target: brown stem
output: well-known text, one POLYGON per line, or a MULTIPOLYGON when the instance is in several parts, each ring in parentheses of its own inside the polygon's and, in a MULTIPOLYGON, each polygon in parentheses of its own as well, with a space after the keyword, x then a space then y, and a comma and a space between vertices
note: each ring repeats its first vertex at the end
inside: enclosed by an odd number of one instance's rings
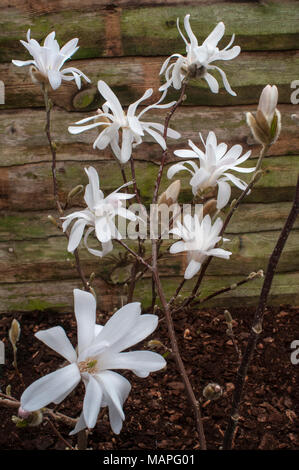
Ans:
MULTIPOLYGON (((183 84, 179 98, 165 118, 164 127, 163 137, 166 142, 167 137, 167 133, 170 121, 177 108, 179 107, 184 100, 185 93, 187 84, 187 80, 186 79, 183 83, 183 84)), ((166 148, 163 152, 161 161, 156 182, 153 197, 152 203, 154 204, 157 202, 158 194, 162 176, 165 163, 168 151, 167 146, 166 148)))
POLYGON ((246 375, 259 337, 262 331, 264 314, 267 300, 271 287, 276 268, 282 252, 291 230, 299 213, 299 175, 293 204, 291 210, 279 237, 275 247, 270 257, 257 309, 254 317, 249 339, 240 365, 237 374, 236 383, 231 412, 227 428, 224 436, 223 449, 228 451, 231 447, 234 433, 239 417, 239 409, 244 387, 246 375))
POLYGON ((146 266, 147 269, 152 270, 152 266, 147 263, 144 259, 135 252, 127 245, 121 240, 119 239, 115 239, 116 243, 117 242, 123 247, 136 258, 137 261, 145 266, 146 266))
POLYGON ((46 417, 46 422, 49 423, 49 424, 53 431, 61 441, 65 444, 66 448, 70 449, 71 450, 75 450, 75 448, 65 439, 64 438, 52 422, 51 419, 47 418, 46 417))
POLYGON ((171 349, 179 372, 183 381, 188 399, 192 407, 195 416, 196 426, 200 441, 201 449, 206 451, 206 443, 202 420, 201 416, 200 403, 196 398, 191 384, 188 377, 183 361, 182 361, 176 337, 176 335, 170 309, 165 297, 162 287, 157 268, 154 273, 156 287, 157 287, 158 294, 162 304, 168 329, 168 331, 171 343, 171 349))
MULTIPOLYGON (((51 133, 51 106, 50 101, 48 95, 47 85, 43 85, 42 89, 44 97, 46 112, 46 122, 45 131, 47 136, 50 149, 52 157, 52 164, 51 168, 52 172, 53 188, 53 192, 54 198, 60 217, 63 217, 64 211, 61 203, 59 199, 58 190, 57 178, 56 173, 56 149, 55 145, 52 140, 51 133)), ((90 290, 90 287, 87 281, 81 266, 78 250, 76 249, 74 252, 75 259, 77 271, 80 277, 85 290, 90 290)), ((69 232, 66 230, 65 234, 68 239, 69 237, 69 232)))
MULTIPOLYGON (((73 427, 77 424, 77 420, 69 417, 59 412, 55 412, 52 410, 48 408, 43 408, 43 412, 45 415, 49 415, 53 419, 58 422, 60 422, 69 426, 73 427)), ((21 405, 20 401, 19 401, 12 397, 4 394, 0 392, 0 407, 2 406, 7 408, 11 408, 18 409, 21 405)))
POLYGON ((86 450, 87 448, 88 431, 84 429, 78 432, 77 441, 78 450, 86 450))
MULTIPOLYGON (((185 388, 187 397, 192 407, 194 413, 196 425, 202 450, 206 450, 206 441, 201 417, 200 404, 196 398, 191 384, 188 377, 185 367, 180 354, 173 322, 169 305, 166 300, 159 276, 157 261, 158 261, 158 240, 154 238, 152 240, 152 264, 153 278, 164 311, 173 355, 179 372, 182 378, 185 388)), ((179 99, 178 100, 166 117, 164 127, 164 132, 163 136, 166 142, 168 128, 170 120, 178 106, 183 102, 187 83, 184 82, 179 99)), ((167 155, 167 147, 163 153, 154 191, 153 200, 153 204, 156 204, 164 166, 167 155)))

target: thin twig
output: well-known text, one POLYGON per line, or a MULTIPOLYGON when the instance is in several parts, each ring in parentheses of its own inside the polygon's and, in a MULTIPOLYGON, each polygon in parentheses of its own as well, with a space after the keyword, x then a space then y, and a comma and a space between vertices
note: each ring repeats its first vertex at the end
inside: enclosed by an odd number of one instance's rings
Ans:
MULTIPOLYGON (((42 410, 43 414, 51 416, 55 421, 63 423, 69 426, 73 427, 76 425, 77 421, 76 419, 70 417, 63 414, 59 412, 55 412, 49 408, 43 408, 42 410)), ((8 408, 12 408, 16 409, 20 407, 21 405, 20 401, 19 401, 12 397, 8 395, 1 393, 0 394, 0 407, 2 406, 8 408)))
POLYGON ((140 256, 127 245, 121 240, 119 239, 115 239, 116 243, 117 242, 123 247, 136 258, 137 261, 145 266, 146 266, 146 268, 152 271, 152 266, 150 265, 140 256))
POLYGON ((258 273, 254 273, 257 274, 254 276, 250 275, 246 277, 246 278, 228 286, 218 290, 201 299, 195 300, 193 301, 192 305, 200 305, 209 300, 217 296, 232 290, 234 290, 238 287, 247 283, 248 282, 253 280, 259 277, 263 277, 258 273))
MULTIPOLYGON (((200 443, 202 451, 206 449, 206 443, 200 408, 200 404, 196 398, 180 354, 170 308, 166 300, 160 279, 157 262, 158 260, 158 240, 154 238, 152 240, 152 264, 153 278, 165 315, 171 345, 171 349, 179 372, 182 378, 185 388, 187 397, 192 407, 194 413, 197 431, 199 436, 200 443)), ((163 135, 166 142, 168 128, 171 118, 178 107, 184 100, 186 85, 186 81, 183 85, 180 96, 178 100, 166 117, 164 127, 164 131, 163 135)), ((164 166, 167 155, 167 147, 163 153, 154 191, 153 200, 153 204, 156 204, 164 166)))
POLYGON ((75 450, 75 449, 61 434, 52 422, 50 418, 46 418, 46 422, 49 423, 53 431, 64 444, 65 444, 66 448, 69 448, 71 450, 75 450))
MULTIPOLYGON (((58 190, 57 178, 56 173, 56 147, 52 140, 51 133, 51 104, 48 95, 47 85, 43 85, 42 89, 44 97, 46 112, 46 122, 45 131, 47 136, 50 149, 52 157, 52 164, 51 168, 52 172, 53 188, 53 192, 54 198, 60 217, 63 217, 64 211, 61 203, 59 199, 58 190)), ((77 271, 81 279, 83 286, 85 290, 90 290, 90 287, 87 281, 82 268, 81 265, 78 251, 77 248, 74 252, 75 259, 77 271)), ((69 232, 66 230, 65 235, 69 240, 69 232)))
POLYGON ((298 177, 295 195, 291 210, 279 237, 275 247, 270 257, 257 309, 254 317, 249 339, 240 365, 237 373, 236 384, 233 398, 233 402, 228 425, 224 436, 223 449, 227 450, 231 448, 235 429, 239 419, 239 409, 244 387, 246 375, 259 337, 262 332, 264 315, 266 305, 268 297, 277 265, 286 242, 293 226, 299 213, 299 175, 298 177))

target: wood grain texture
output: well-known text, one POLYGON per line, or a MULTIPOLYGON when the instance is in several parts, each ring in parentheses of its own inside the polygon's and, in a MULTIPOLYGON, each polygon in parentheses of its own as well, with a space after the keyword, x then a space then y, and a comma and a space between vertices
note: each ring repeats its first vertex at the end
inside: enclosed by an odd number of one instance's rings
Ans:
MULTIPOLYGON (((52 189, 51 162, 26 164, 3 168, 0 172, 0 209, 17 211, 30 210, 45 210, 54 208, 52 189)), ((257 183, 254 191, 246 198, 246 202, 280 202, 292 200, 294 187, 299 169, 299 156, 268 157, 263 162, 264 176, 257 183)), ((122 184, 122 180, 117 164, 112 161, 103 161, 99 162, 91 161, 71 161, 58 161, 57 166, 57 177, 60 200, 65 201, 69 191, 79 184, 87 185, 84 168, 90 164, 96 168, 101 178, 101 187, 107 195, 122 184)), ((142 199, 146 205, 151 203, 153 182, 158 172, 158 165, 150 162, 138 161, 136 165, 136 175, 141 191, 142 199)), ((178 174, 182 184, 180 198, 182 203, 189 203, 193 200, 189 183, 190 175, 187 171, 183 171, 178 174)), ((166 172, 164 172, 161 187, 162 192, 172 181, 167 179, 166 172)), ((231 198, 235 198, 241 191, 233 186, 231 198)), ((247 161, 243 166, 252 166, 252 161, 247 161)), ((243 179, 249 181, 250 175, 245 175, 243 179)))
POLYGON ((28 28, 31 28, 33 37, 40 42, 50 31, 55 30, 59 40, 62 44, 75 35, 80 38, 80 48, 75 58, 95 58, 114 55, 151 56, 170 55, 175 52, 185 53, 184 43, 177 30, 176 19, 180 18, 182 23, 185 14, 190 12, 192 28, 201 43, 221 19, 226 25, 225 38, 220 42, 221 47, 227 44, 231 35, 236 33, 236 42, 245 50, 288 50, 297 49, 299 36, 298 23, 299 14, 293 2, 212 2, 189 2, 185 5, 170 5, 153 2, 148 7, 146 2, 131 2, 130 8, 126 8, 125 2, 97 2, 88 0, 65 2, 39 2, 35 1, 22 5, 18 1, 8 5, 1 3, 0 62, 9 62, 12 58, 23 59, 24 51, 18 40, 24 39, 28 28), (90 35, 92 30, 92 42, 90 35), (115 47, 111 47, 112 41, 115 47))
MULTIPOLYGON (((167 139, 170 150, 170 158, 174 160, 173 151, 179 148, 188 148, 188 138, 202 148, 199 132, 205 137, 212 128, 217 136, 219 142, 225 142, 230 146, 238 143, 243 146, 244 152, 252 149, 252 158, 256 158, 259 148, 255 145, 246 122, 245 117, 247 111, 255 112, 256 105, 248 106, 218 107, 191 107, 178 109, 171 123, 171 127, 180 132, 182 136, 179 140, 167 139)), ((17 112, 10 110, 3 111, 0 115, 0 132, 1 136, 0 145, 0 167, 4 167, 51 161, 47 140, 44 130, 45 118, 45 111, 36 109, 24 109, 17 112)), ((93 150, 92 145, 98 134, 100 128, 72 136, 68 131, 68 126, 74 123, 82 118, 82 113, 69 113, 56 107, 52 112, 52 134, 57 146, 57 160, 62 161, 91 161, 108 160, 112 158, 110 150, 98 151, 93 150)), ((298 127, 291 116, 294 112, 294 105, 278 105, 282 115, 282 130, 279 140, 271 147, 270 152, 272 156, 299 154, 299 142, 298 127)), ((159 145, 153 143, 151 138, 145 136, 145 142, 134 149, 134 157, 139 160, 158 162, 161 156, 161 149, 159 145)), ((151 111, 144 119, 163 123, 164 116, 163 112, 151 111)), ((84 113, 84 116, 94 116, 94 112, 84 113)))
MULTIPOLYGON (((30 57, 19 41, 30 27, 34 38, 41 40, 54 28, 61 45, 73 37, 78 37, 80 48, 70 63, 88 75, 92 82, 78 90, 73 83, 66 83, 50 96, 54 104, 52 130, 57 149, 59 194, 63 202, 74 185, 88 183, 83 168, 92 164, 100 172, 102 190, 107 194, 123 183, 109 148, 101 152, 91 149, 99 130, 94 130, 75 136, 68 133, 67 126, 93 113, 103 102, 97 90, 97 80, 107 81, 125 107, 140 97, 147 88, 153 87, 152 103, 159 98, 158 89, 163 80, 158 73, 165 58, 174 52, 185 53, 184 43, 177 31, 176 19, 191 13, 191 27, 201 42, 220 20, 224 21, 226 29, 220 48, 227 44, 232 33, 236 34, 235 44, 241 45, 242 53, 236 60, 217 64, 224 69, 237 97, 230 96, 224 89, 219 74, 220 94, 212 94, 203 80, 189 82, 186 103, 176 114, 170 126, 183 134, 178 141, 169 140, 168 166, 176 160, 173 150, 187 147, 188 138, 201 147, 199 131, 205 138, 210 130, 214 130, 219 141, 232 145, 240 143, 245 151, 253 150, 248 166, 255 164, 259 148, 255 145, 245 122, 245 111, 255 111, 261 90, 268 83, 277 85, 279 92, 279 108, 282 114, 282 134, 263 163, 264 175, 232 220, 228 233, 230 240, 226 245, 233 253, 230 261, 214 259, 202 288, 202 297, 236 282, 253 271, 264 268, 289 210, 299 169, 299 140, 298 127, 290 117, 297 110, 290 102, 292 80, 298 79, 299 61, 299 10, 297 1, 266 0, 262 1, 204 0, 182 1, 176 0, 51 0, 2 0, 0 7, 0 79, 5 83, 5 103, 0 109, 0 312, 24 312, 34 310, 69 311, 73 309, 73 289, 81 286, 76 273, 73 257, 66 249, 67 240, 47 219, 48 214, 57 217, 52 197, 51 159, 44 130, 45 116, 40 88, 31 83, 27 67, 14 67, 10 59, 26 59, 30 57)), ((125 263, 118 259, 122 250, 116 247, 112 256, 99 260, 80 247, 85 274, 96 273, 94 287, 98 296, 98 308, 110 311, 126 302, 126 291, 122 283, 129 277, 132 259, 125 263)), ((270 304, 284 303, 299 304, 299 219, 284 252, 275 277, 270 304)), ((162 150, 147 137, 144 143, 134 150, 137 179, 145 202, 149 204, 162 150)), ((256 305, 262 281, 255 280, 210 301, 207 305, 227 308, 243 304, 256 305)), ((169 255, 166 249, 170 242, 165 242, 165 258, 160 262, 163 285, 169 299, 180 281, 186 265, 185 255, 169 255)), ((145 309, 151 305, 151 282, 148 276, 137 284, 135 300, 141 300, 145 309)), ((191 202, 188 173, 177 174, 182 180, 181 202, 191 202)), ((84 207, 82 195, 75 198, 69 212, 84 207)), ((147 120, 163 122, 163 112, 156 111, 149 114, 147 120)), ((176 99, 179 94, 171 89, 167 100, 176 99)), ((183 293, 192 290, 192 281, 186 283, 183 293)), ((161 191, 171 182, 163 176, 161 191)), ((232 198, 236 197, 240 191, 234 188, 232 198)))
MULTIPOLYGON (((265 84, 277 84, 279 91, 279 103, 284 104, 290 104, 290 98, 292 90, 290 86, 291 82, 296 79, 296 72, 299 68, 299 51, 287 51, 283 52, 261 52, 243 53, 233 61, 222 61, 221 66, 226 73, 232 89, 236 92, 238 96, 231 96, 225 91, 219 74, 215 71, 215 75, 219 81, 220 89, 219 94, 212 94, 204 79, 189 82, 185 105, 232 106, 244 104, 253 104, 257 102, 261 91, 265 84)), ((125 57, 123 58, 114 58, 71 61, 69 66, 74 65, 85 73, 91 79, 92 85, 83 84, 83 89, 79 91, 73 82, 66 82, 56 91, 51 91, 50 96, 54 104, 69 111, 85 111, 98 108, 103 102, 97 88, 97 83, 100 79, 106 81, 119 98, 123 106, 128 105, 139 98, 147 88, 151 87, 156 91, 152 99, 157 100, 160 95, 157 91, 160 84, 164 80, 158 74, 165 57, 125 57)), ((43 106, 43 99, 38 85, 34 85, 31 80, 28 67, 17 67, 10 63, 0 65, 0 76, 5 86, 5 104, 0 105, 0 109, 11 108, 38 107, 43 106)), ((167 100, 178 99, 178 92, 171 88, 168 93, 167 100)))
MULTIPOLYGON (((78 279, 70 279, 65 281, 37 282, 27 282, 15 284, 0 284, 0 313, 37 311, 49 310, 53 312, 73 312, 73 289, 81 287, 78 279)), ((221 308, 238 307, 242 304, 248 306, 255 306, 260 294, 261 280, 256 280, 211 300, 202 306, 202 308, 210 306, 221 308)), ((298 291, 299 277, 299 272, 280 274, 275 276, 269 301, 270 305, 279 305, 283 304, 298 305, 299 299, 298 291)), ((97 293, 97 308, 111 313, 114 307, 119 308, 126 300, 124 292, 119 288, 113 290, 98 278, 93 285, 97 293)), ((236 282, 237 278, 230 276, 220 278, 207 275, 202 291, 202 297, 236 282)), ((142 301, 143 309, 150 308, 151 280, 146 279, 137 286, 135 298, 142 301)), ((181 278, 162 278, 162 283, 167 296, 170 297, 179 283, 181 278)), ((183 294, 190 292, 192 286, 189 281, 184 289, 183 294)))
MULTIPOLYGON (((59 279, 67 279, 75 277, 74 257, 67 250, 67 242, 65 238, 52 236, 44 239, 40 239, 20 241, 0 242, 0 283, 12 282, 45 281, 53 281, 59 279)), ((230 235, 230 241, 225 243, 224 248, 233 253, 229 261, 215 258, 209 269, 209 274, 217 276, 236 275, 247 275, 251 272, 266 268, 267 260, 279 235, 279 231, 230 235)), ((80 258, 87 273, 95 272, 96 276, 104 280, 109 284, 124 282, 129 279, 132 261, 124 263, 111 258, 124 251, 115 243, 114 251, 105 258, 99 259, 88 253, 84 246, 80 251, 80 258)), ((164 242, 164 256, 159 265, 160 275, 166 277, 183 275, 187 261, 184 254, 174 255, 169 254, 168 249, 173 242, 168 240, 164 242)), ((277 272, 288 272, 299 271, 299 260, 296 255, 299 250, 299 231, 294 231, 290 236, 278 267, 277 272)), ((150 241, 146 241, 147 257, 150 256, 150 241)), ((96 241, 89 240, 91 246, 98 248, 100 244, 96 241)), ((128 245, 134 246, 133 242, 128 241, 128 245)), ((151 277, 149 272, 145 277, 151 277)))

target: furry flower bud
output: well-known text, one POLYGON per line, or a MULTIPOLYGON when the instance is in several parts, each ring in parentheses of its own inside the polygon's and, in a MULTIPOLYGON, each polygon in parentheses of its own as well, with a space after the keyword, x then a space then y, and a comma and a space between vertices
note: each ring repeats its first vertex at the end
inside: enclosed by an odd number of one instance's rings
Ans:
POLYGON ((270 145, 274 143, 279 136, 281 129, 281 117, 280 113, 276 108, 278 100, 278 91, 276 86, 267 85, 263 90, 260 97, 256 114, 254 117, 251 112, 246 113, 246 117, 247 123, 251 130, 254 137, 257 142, 263 145, 270 145))

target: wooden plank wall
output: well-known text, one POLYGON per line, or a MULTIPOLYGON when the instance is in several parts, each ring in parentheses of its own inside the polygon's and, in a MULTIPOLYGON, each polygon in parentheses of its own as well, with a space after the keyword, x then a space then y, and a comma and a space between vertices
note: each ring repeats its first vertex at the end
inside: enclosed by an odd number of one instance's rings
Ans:
MULTIPOLYGON (((55 213, 52 196, 51 159, 44 132, 45 116, 41 94, 37 86, 32 84, 26 67, 18 68, 11 64, 11 59, 29 59, 20 41, 30 26, 34 38, 41 40, 54 28, 61 45, 73 37, 79 37, 80 48, 71 64, 76 66, 90 77, 92 84, 78 91, 73 84, 65 84, 56 92, 50 93, 53 101, 53 134, 57 147, 59 192, 62 200, 73 186, 87 181, 82 168, 92 163, 100 172, 103 191, 109 191, 122 183, 109 151, 93 151, 91 144, 98 132, 92 131, 75 136, 67 132, 68 125, 89 114, 102 103, 95 86, 99 79, 105 80, 116 92, 124 105, 128 105, 150 87, 155 89, 153 100, 157 99, 160 82, 158 72, 165 57, 175 52, 184 53, 184 44, 176 30, 176 18, 191 12, 192 29, 202 41, 221 19, 226 24, 226 33, 221 45, 226 45, 232 33, 236 34, 235 43, 243 47, 239 58, 222 65, 238 97, 229 96, 222 87, 218 95, 211 94, 204 82, 193 82, 188 88, 188 98, 173 120, 172 127, 182 132, 181 141, 169 143, 171 150, 184 147, 188 138, 199 144, 199 130, 205 135, 213 129, 220 140, 232 145, 239 142, 245 150, 252 149, 252 160, 256 159, 258 148, 254 143, 245 122, 245 111, 255 110, 260 92, 267 83, 276 84, 279 90, 279 108, 282 114, 282 134, 264 163, 264 175, 231 223, 228 246, 233 252, 232 261, 214 260, 209 269, 207 279, 203 286, 203 295, 233 283, 253 271, 264 269, 290 207, 299 166, 299 150, 298 127, 291 117, 299 109, 290 102, 291 82, 299 78, 299 10, 297 1, 213 1, 108 0, 1 0, 0 7, 0 78, 5 83, 5 104, 0 107, 0 312, 52 309, 69 310, 72 303, 72 289, 80 286, 72 257, 66 250, 66 240, 48 221, 47 216, 55 213)), ((128 270, 111 258, 95 259, 82 248, 80 252, 86 273, 96 272, 95 285, 101 308, 110 310, 125 300, 125 287, 119 284, 128 274, 128 270)), ((299 303, 299 220, 285 248, 272 289, 271 303, 299 303)), ((149 141, 135 149, 137 175, 145 201, 149 200, 161 153, 160 148, 149 141)), ((210 304, 220 306, 255 305, 262 281, 254 281, 223 296, 210 304)), ((180 256, 167 256, 161 267, 164 284, 169 296, 178 283, 185 266, 180 256)), ((150 278, 138 284, 135 296, 147 306, 150 301, 150 278)), ((190 197, 187 177, 182 172, 183 182, 181 198, 186 202, 190 197)), ((162 113, 156 112, 153 116, 162 123, 162 113)), ((79 196, 75 202, 79 208, 83 201, 79 196)), ((173 90, 170 98, 178 97, 173 90)), ((168 183, 164 177, 163 188, 168 183)), ((234 188, 233 197, 239 193, 234 188)))

